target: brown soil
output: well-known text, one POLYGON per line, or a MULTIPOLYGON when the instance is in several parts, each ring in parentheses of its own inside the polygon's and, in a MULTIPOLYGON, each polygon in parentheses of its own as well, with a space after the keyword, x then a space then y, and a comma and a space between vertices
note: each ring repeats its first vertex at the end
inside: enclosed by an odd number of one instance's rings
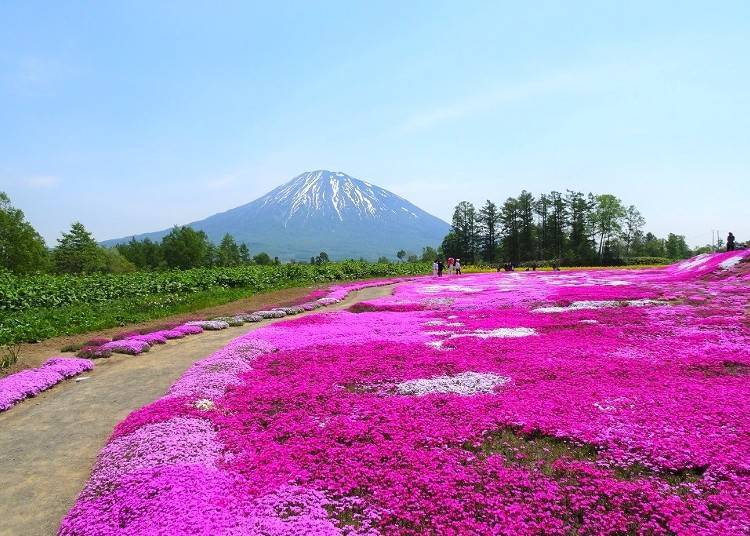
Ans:
MULTIPOLYGON (((105 443, 115 425, 130 413, 162 396, 171 384, 194 362, 221 348, 233 339, 255 329, 285 319, 280 319, 204 333, 155 347, 148 353, 136 357, 120 355, 97 361, 95 370, 74 380, 69 380, 0 414, 0 472, 3 484, 0 488, 0 535, 55 535, 61 519, 71 507, 89 475, 96 456, 105 443)), ((353 293, 345 300, 331 307, 298 316, 347 308, 357 302, 391 294, 392 286, 369 288, 353 293)), ((272 294, 278 299, 295 299, 295 291, 306 292, 310 289, 296 289, 272 294)), ((257 301, 242 307, 261 307, 272 302, 257 301)), ((249 299, 269 300, 269 295, 249 299)), ((221 312, 231 312, 229 303, 221 312)))
POLYGON ((202 318, 230 315, 296 303, 318 287, 300 287, 286 289, 250 296, 243 299, 220 305, 140 323, 94 331, 88 333, 51 338, 37 343, 27 343, 20 346, 19 361, 13 366, 0 371, 0 378, 23 369, 37 367, 48 358, 59 355, 74 355, 62 353, 60 349, 69 344, 81 343, 96 337, 110 337, 117 333, 143 329, 156 328, 168 322, 180 322, 202 318))

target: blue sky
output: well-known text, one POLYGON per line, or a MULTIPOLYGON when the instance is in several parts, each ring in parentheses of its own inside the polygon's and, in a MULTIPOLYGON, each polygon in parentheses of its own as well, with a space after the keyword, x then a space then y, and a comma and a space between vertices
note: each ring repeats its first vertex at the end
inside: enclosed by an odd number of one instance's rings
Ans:
POLYGON ((614 194, 640 208, 654 233, 684 233, 693 246, 710 241, 712 228, 750 240, 750 2, 618 2, 593 0, 589 2, 178 2, 2 2, 0 13, 0 185, 50 243, 74 220, 80 220, 102 240, 189 222, 249 201, 305 170, 339 170, 391 190, 446 220, 458 201, 502 200, 524 188, 533 192, 572 189, 614 194))

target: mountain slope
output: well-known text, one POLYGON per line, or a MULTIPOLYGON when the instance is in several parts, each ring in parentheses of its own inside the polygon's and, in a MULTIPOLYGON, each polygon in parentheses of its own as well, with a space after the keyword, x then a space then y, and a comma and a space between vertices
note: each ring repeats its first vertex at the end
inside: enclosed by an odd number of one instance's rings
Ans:
MULTIPOLYGON (((402 198, 373 184, 353 178, 343 173, 319 170, 303 173, 252 202, 189 224, 193 229, 205 231, 213 242, 218 242, 226 232, 232 234, 238 242, 246 242, 253 253, 264 251, 284 259, 306 259, 324 250, 334 259, 353 257, 377 258, 382 255, 392 257, 399 248, 418 253, 424 245, 437 246, 448 231, 449 225, 402 198)), ((148 237, 154 240, 161 239, 169 230, 135 236, 139 239, 148 237)), ((127 241, 130 237, 104 242, 110 245, 127 241)))

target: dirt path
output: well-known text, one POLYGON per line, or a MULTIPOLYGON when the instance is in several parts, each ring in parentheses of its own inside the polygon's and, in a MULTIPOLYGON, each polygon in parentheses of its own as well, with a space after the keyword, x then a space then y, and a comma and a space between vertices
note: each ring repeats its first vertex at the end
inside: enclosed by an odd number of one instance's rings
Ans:
MULTIPOLYGON (((95 369, 79 381, 69 380, 0 415, 0 534, 10 536, 54 535, 60 521, 72 505, 88 477, 95 458, 109 436, 114 426, 131 412, 159 398, 191 364, 221 348, 234 338, 281 319, 261 322, 214 332, 208 332, 156 347, 151 352, 137 357, 116 355, 108 359, 97 361, 95 369)), ((392 286, 367 288, 351 294, 344 301, 321 310, 296 316, 343 309, 357 302, 387 295, 392 292, 392 286)))

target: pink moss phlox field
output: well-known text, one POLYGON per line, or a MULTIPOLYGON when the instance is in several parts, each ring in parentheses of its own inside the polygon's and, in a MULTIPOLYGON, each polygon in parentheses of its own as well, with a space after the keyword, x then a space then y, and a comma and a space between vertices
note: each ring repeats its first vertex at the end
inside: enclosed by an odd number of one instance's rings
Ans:
POLYGON ((750 336, 746 311, 750 297, 750 264, 744 251, 700 256, 662 269, 500 273, 420 278, 399 283, 392 294, 345 310, 304 316, 269 325, 238 338, 208 358, 194 364, 163 398, 133 413, 119 424, 100 455, 88 484, 61 526, 61 535, 158 534, 750 534, 750 336))
MULTIPOLYGON (((222 330, 231 326, 227 321, 216 319, 211 320, 193 320, 172 328, 153 331, 146 330, 117 333, 112 340, 105 338, 98 338, 88 342, 77 354, 82 357, 93 358, 101 358, 108 357, 113 353, 136 355, 146 352, 155 344, 166 344, 167 340, 180 338, 208 331, 222 330)), ((392 284, 407 280, 403 278, 394 278, 352 283, 332 287, 326 291, 330 296, 286 307, 265 311, 257 311, 251 314, 239 315, 231 318, 239 324, 246 322, 256 322, 266 319, 276 319, 309 311, 338 302, 351 292, 374 286, 392 284), (339 297, 329 297, 334 295, 339 297)))
POLYGON ((25 398, 32 397, 66 379, 93 369, 93 363, 87 359, 63 357, 57 357, 46 360, 40 367, 21 371, 0 379, 0 411, 4 411, 10 408, 25 398))
POLYGON ((138 334, 130 337, 112 341, 97 347, 98 351, 104 352, 108 351, 110 352, 127 354, 132 355, 138 355, 149 350, 151 345, 146 341, 140 338, 142 335, 138 334))

